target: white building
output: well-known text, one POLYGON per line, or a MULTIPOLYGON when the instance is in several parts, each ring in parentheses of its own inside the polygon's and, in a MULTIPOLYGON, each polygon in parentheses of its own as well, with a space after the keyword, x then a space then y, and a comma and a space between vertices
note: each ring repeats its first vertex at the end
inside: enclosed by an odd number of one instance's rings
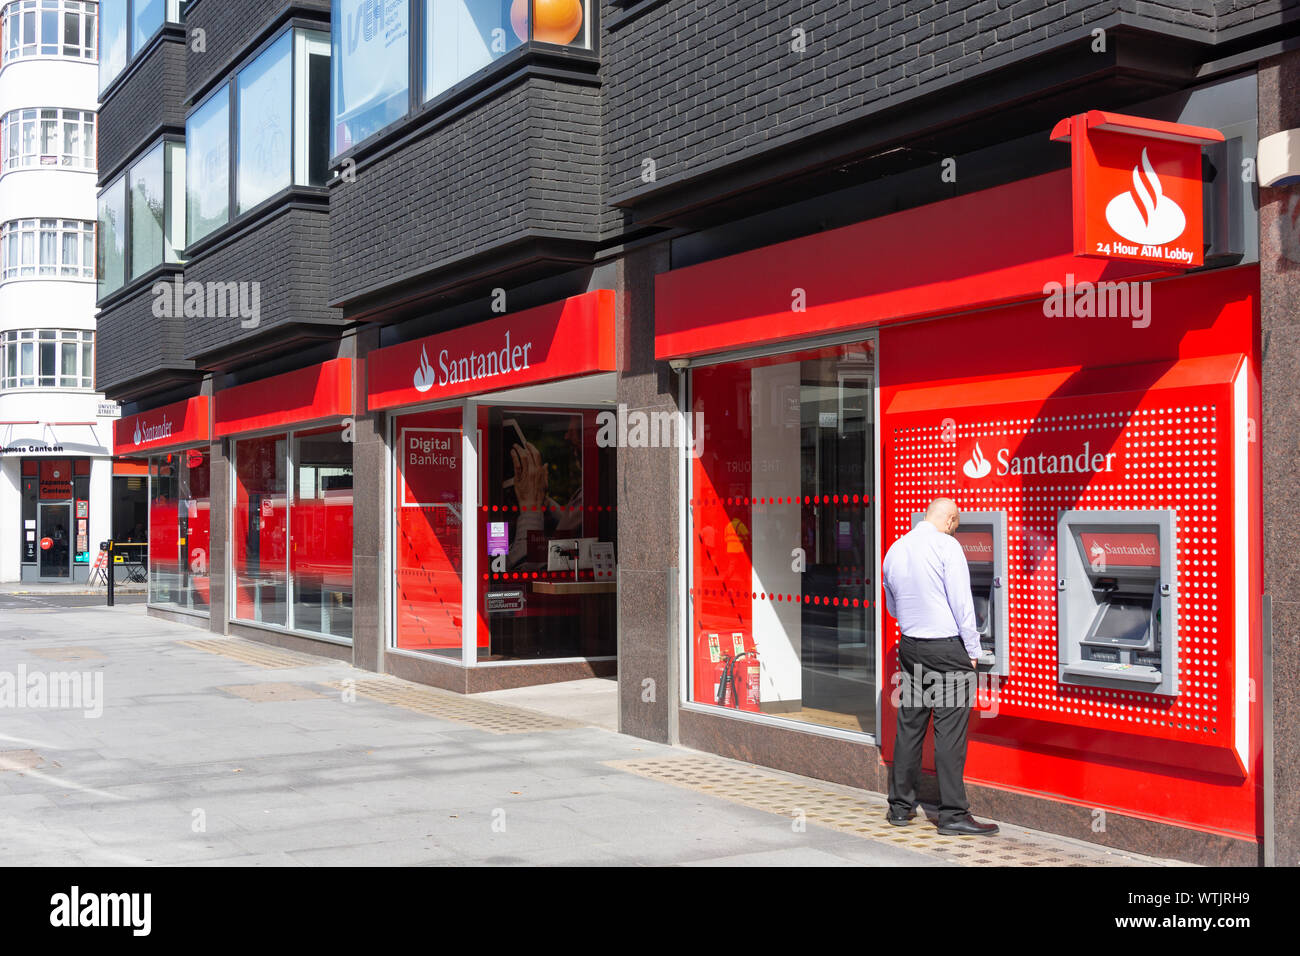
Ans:
POLYGON ((86 581, 102 540, 111 536, 113 525, 112 423, 118 409, 94 390, 96 165, 97 51, 98 4, 87 0, 0 0, 0 487, 0 581, 86 581))

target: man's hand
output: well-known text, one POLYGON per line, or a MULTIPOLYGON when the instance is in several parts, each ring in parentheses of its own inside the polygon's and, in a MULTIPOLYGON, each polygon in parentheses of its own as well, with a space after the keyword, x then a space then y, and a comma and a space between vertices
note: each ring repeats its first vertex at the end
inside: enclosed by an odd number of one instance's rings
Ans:
POLYGON ((972 658, 971 661, 972 669, 978 671, 979 659, 977 658, 972 658))
POLYGON ((540 453, 532 443, 528 443, 526 447, 515 444, 511 449, 511 456, 514 468, 514 487, 521 509, 535 510, 541 508, 545 503, 547 488, 547 470, 541 460, 540 453))

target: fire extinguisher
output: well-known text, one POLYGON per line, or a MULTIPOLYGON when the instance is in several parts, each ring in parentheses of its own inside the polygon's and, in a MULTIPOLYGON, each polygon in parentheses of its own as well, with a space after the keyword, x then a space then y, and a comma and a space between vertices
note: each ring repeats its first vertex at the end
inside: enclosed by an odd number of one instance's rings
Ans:
POLYGON ((701 632, 697 638, 695 662, 695 690, 694 701, 705 702, 716 700, 725 667, 718 633, 701 632))
POLYGON ((753 712, 760 712, 760 664, 756 648, 746 648, 744 634, 737 632, 733 634, 733 653, 723 655, 723 673, 717 689, 715 701, 719 706, 728 706, 753 712))

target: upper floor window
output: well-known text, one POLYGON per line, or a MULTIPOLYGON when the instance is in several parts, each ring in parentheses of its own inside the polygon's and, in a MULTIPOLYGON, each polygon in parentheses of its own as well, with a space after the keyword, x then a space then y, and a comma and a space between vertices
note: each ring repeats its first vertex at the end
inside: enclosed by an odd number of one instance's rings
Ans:
POLYGON ((527 42, 587 49, 592 45, 591 0, 332 0, 333 84, 333 155, 338 155, 411 112, 414 104, 426 102, 487 68, 499 58, 527 42), (410 72, 413 59, 421 78, 415 96, 410 95, 410 72), (418 14, 424 27, 412 38, 410 27, 418 14))
POLYGON ((0 229, 0 260, 3 280, 22 278, 63 278, 94 279, 95 223, 78 220, 54 219, 25 219, 6 222, 0 229))
POLYGON ((188 157, 186 205, 189 243, 196 242, 231 220, 292 185, 324 185, 327 177, 329 61, 328 37, 323 33, 296 29, 284 33, 188 116, 186 134, 188 157), (230 110, 235 110, 236 148, 230 149, 230 110))
POLYGON ((0 143, 3 149, 3 171, 26 167, 61 167, 93 171, 96 167, 96 114, 90 111, 50 108, 16 110, 6 113, 0 123, 0 143))
POLYGON ((122 71, 130 60, 143 50, 163 26, 164 22, 179 23, 183 22, 188 0, 101 0, 101 29, 100 90, 105 89, 122 71))
POLYGON ((159 143, 99 194, 98 296, 102 298, 164 263, 179 263, 185 232, 185 144, 167 141, 159 143))
POLYGON ((5 63, 20 58, 57 56, 94 61, 97 54, 97 3, 86 0, 14 0, 4 7, 0 27, 3 31, 5 63))
POLYGON ((0 335, 0 388, 54 387, 61 388, 92 388, 94 371, 94 333, 89 330, 10 330, 0 335))

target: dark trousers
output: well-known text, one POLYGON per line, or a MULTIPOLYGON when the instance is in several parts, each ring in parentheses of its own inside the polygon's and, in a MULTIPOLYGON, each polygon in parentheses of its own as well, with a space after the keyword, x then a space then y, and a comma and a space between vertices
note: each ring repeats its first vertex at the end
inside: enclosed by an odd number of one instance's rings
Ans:
POLYGON ((935 761, 940 793, 939 826, 962 819, 970 811, 963 780, 969 717, 975 698, 975 670, 960 638, 918 639, 903 636, 899 648, 902 675, 889 799, 891 809, 901 812, 911 811, 917 804, 916 785, 921 763, 924 739, 932 713, 935 727, 935 761))

